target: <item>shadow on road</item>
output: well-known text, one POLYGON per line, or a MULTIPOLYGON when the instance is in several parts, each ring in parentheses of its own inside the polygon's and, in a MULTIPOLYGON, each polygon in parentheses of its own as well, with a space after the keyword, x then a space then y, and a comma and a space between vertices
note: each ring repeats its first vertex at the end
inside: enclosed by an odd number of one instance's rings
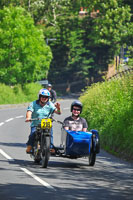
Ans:
POLYGON ((13 143, 9 142, 11 143, 0 142, 0 145, 12 147, 21 147, 25 148, 26 147, 26 143, 13 143))
MULTIPOLYGON (((17 165, 20 167, 24 167, 28 169, 43 180, 48 181, 55 189, 55 191, 49 189, 43 186, 39 185, 39 183, 29 177, 27 184, 21 184, 21 181, 17 184, 12 183, 12 184, 0 184, 0 199, 5 200, 12 200, 16 199, 33 200, 37 199, 38 200, 63 200, 98 200, 131 200, 133 195, 133 190, 132 192, 133 184, 133 177, 132 166, 130 166, 125 162, 119 162, 110 158, 106 157, 106 155, 100 153, 96 161, 96 165, 93 167, 89 167, 87 160, 83 159, 75 159, 70 161, 69 159, 51 157, 49 164, 47 169, 41 167, 41 163, 39 166, 32 161, 17 159, 7 161, 3 161, 3 166, 5 165, 4 162, 9 162, 10 165, 17 165)), ((19 172, 19 180, 24 180, 27 175, 21 171, 19 167, 11 167, 15 172, 15 170, 19 172)), ((4 171, 7 169, 1 167, 0 170, 4 171)))

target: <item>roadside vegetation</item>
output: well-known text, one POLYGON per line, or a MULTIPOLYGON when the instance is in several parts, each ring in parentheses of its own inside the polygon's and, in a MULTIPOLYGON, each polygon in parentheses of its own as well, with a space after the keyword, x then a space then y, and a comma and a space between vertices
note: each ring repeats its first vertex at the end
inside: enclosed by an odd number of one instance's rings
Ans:
POLYGON ((19 7, 15 7, 9 6, 11 7, 5 7, 2 9, 0 9, 0 42, 0 82, 9 85, 14 85, 19 84, 23 85, 26 83, 32 82, 46 78, 52 58, 52 53, 49 46, 44 42, 44 36, 42 30, 37 28, 34 24, 33 20, 29 13, 26 12, 24 8, 19 7))
POLYGON ((83 85, 97 81, 97 78, 102 78, 104 72, 108 70, 108 65, 114 63, 114 57, 119 55, 122 60, 125 56, 129 58, 130 66, 133 51, 132 42, 133 31, 132 14, 132 4, 131 0, 112 0, 108 1, 102 0, 52 0, 31 0, 9 0, 11 1, 0 0, 0 78, 0 82, 9 85, 23 84, 44 79, 48 79, 53 85, 66 83, 71 84, 71 82, 83 81, 83 85), (128 49, 125 52, 124 49, 128 49))
POLYGON ((86 118, 89 126, 89 130, 93 129, 97 129, 100 133, 101 141, 102 148, 109 152, 118 156, 126 159, 133 160, 133 106, 132 101, 133 97, 132 80, 132 75, 127 76, 122 78, 116 79, 112 79, 111 81, 107 81, 100 83, 94 84, 90 87, 88 87, 84 94, 80 98, 84 106, 82 116, 86 118))
POLYGON ((30 102, 37 99, 37 97, 38 91, 43 87, 40 84, 36 83, 28 83, 30 84, 26 84, 22 87, 20 84, 13 86, 9 86, 4 84, 0 84, 0 104, 14 104, 25 103, 30 102))

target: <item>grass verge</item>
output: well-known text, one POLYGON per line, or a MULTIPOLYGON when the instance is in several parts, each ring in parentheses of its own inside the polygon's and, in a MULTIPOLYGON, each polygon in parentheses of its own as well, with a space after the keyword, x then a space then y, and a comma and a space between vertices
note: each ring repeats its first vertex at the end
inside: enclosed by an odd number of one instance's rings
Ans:
POLYGON ((88 87, 84 94, 79 98, 83 104, 83 109, 82 116, 86 118, 90 129, 96 129, 99 131, 101 139, 101 144, 102 148, 111 153, 118 156, 126 159, 127 160, 133 160, 133 106, 132 102, 133 96, 132 79, 132 75, 126 75, 128 76, 117 79, 100 83, 95 84, 90 87, 88 87))

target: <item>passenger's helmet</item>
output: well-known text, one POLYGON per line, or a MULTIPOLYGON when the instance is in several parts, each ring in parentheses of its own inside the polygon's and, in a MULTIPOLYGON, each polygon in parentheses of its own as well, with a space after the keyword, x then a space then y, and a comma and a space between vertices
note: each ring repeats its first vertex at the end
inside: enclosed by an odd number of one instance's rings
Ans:
POLYGON ((81 108, 81 112, 80 113, 82 112, 82 108, 83 106, 81 102, 77 100, 75 101, 71 104, 71 113, 73 109, 73 106, 76 106, 81 108))
POLYGON ((38 97, 40 100, 40 96, 45 96, 50 97, 50 92, 46 89, 41 89, 39 92, 38 97))

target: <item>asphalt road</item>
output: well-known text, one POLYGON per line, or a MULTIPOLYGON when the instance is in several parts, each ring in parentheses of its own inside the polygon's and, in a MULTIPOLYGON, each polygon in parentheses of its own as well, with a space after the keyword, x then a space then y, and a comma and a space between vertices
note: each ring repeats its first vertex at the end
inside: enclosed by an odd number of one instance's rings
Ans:
MULTIPOLYGON (((29 155, 25 153, 26 143, 30 129, 29 127, 29 123, 25 123, 25 117, 26 109, 25 105, 20 107, 8 107, 0 110, 0 200, 65 200, 128 200, 133 199, 133 164, 121 160, 101 150, 100 154, 97 155, 96 163, 94 167, 89 167, 87 158, 75 159, 70 159, 52 156, 50 159, 49 164, 47 169, 42 168, 41 165, 34 164, 32 159, 29 155)), ((61 100, 62 116, 54 115, 55 118, 62 121, 65 117, 70 115, 70 105, 73 100, 61 100)), ((60 143, 61 129, 61 125, 54 122, 54 143, 57 147, 60 143)))

